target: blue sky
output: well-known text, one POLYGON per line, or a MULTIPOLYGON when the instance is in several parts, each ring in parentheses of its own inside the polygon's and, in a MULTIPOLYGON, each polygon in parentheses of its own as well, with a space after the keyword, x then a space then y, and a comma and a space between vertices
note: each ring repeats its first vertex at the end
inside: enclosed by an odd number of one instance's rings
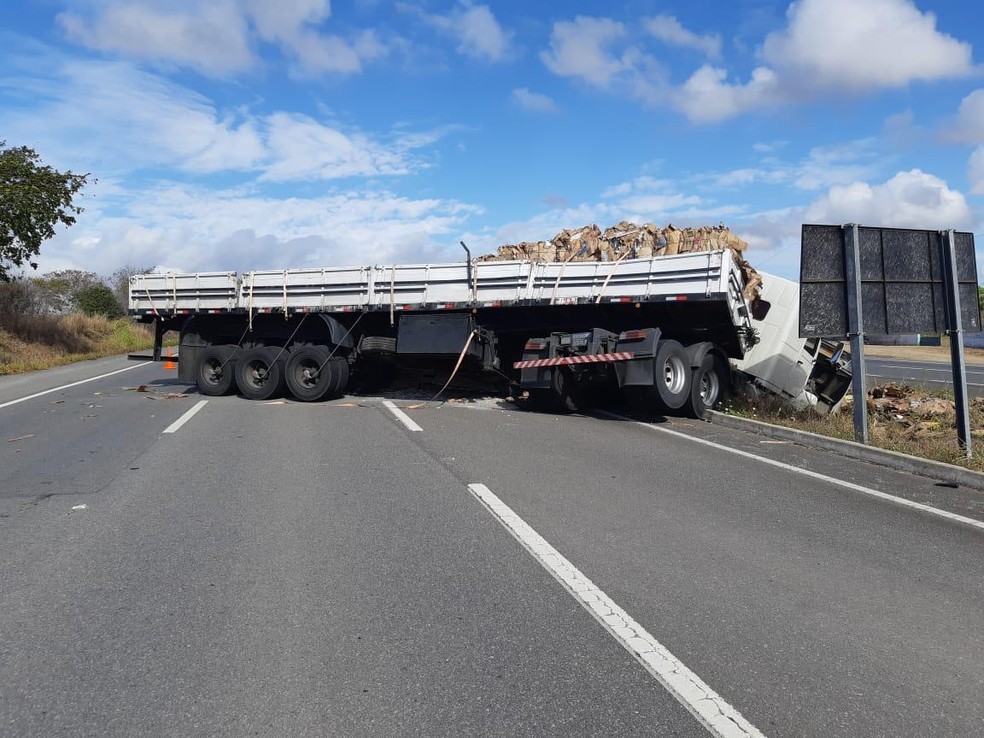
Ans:
POLYGON ((697 3, 632 0, 622 3, 329 0, 25 0, 0 30, 0 139, 34 147, 48 163, 98 177, 86 193, 82 218, 43 247, 39 269, 78 268, 108 273, 125 264, 192 271, 458 260, 462 238, 479 254, 506 242, 549 238, 562 228, 627 219, 677 225, 726 223, 749 241, 752 265, 796 279, 799 227, 806 222, 972 230, 984 248, 984 44, 980 4, 971 0, 737 0, 697 3))

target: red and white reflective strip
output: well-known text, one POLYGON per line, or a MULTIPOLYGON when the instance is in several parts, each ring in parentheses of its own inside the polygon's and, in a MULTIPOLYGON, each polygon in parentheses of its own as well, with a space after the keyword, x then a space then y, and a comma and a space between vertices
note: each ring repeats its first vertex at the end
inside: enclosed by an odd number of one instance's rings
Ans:
POLYGON ((634 358, 634 352, 616 352, 600 354, 576 356, 514 362, 513 368, 519 369, 566 365, 598 363, 606 363, 630 360, 634 358))

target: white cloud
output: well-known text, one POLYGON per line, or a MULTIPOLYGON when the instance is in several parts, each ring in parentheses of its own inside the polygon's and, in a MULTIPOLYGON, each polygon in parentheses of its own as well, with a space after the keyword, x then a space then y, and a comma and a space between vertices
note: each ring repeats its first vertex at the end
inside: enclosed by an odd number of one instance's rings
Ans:
POLYGON ((981 225, 979 215, 970 207, 961 193, 936 176, 915 169, 899 172, 885 182, 876 184, 860 181, 834 186, 811 203, 758 213, 734 222, 735 230, 750 243, 749 259, 755 267, 793 279, 798 279, 801 227, 803 223, 842 224, 852 222, 874 227, 895 227, 925 229, 950 228, 973 230, 981 225))
POLYGON ((247 20, 233 2, 221 1, 192 8, 164 8, 136 2, 113 2, 101 7, 94 18, 88 19, 75 12, 67 11, 58 15, 58 22, 69 39, 90 48, 154 62, 165 62, 196 69, 208 75, 223 76, 249 69, 256 62, 249 45, 247 20))
POLYGON ((775 153, 788 146, 789 141, 785 140, 776 140, 778 141, 764 142, 760 142, 753 144, 753 149, 756 153, 765 154, 775 153))
POLYGON ((974 145, 984 143, 984 89, 979 89, 972 92, 962 100, 956 119, 952 123, 944 132, 944 138, 954 142, 974 145))
MULTIPOLYGON (((971 45, 939 30, 935 14, 922 12, 909 0, 800 0, 789 4, 786 27, 767 35, 758 56, 760 62, 747 79, 736 78, 718 63, 701 65, 682 85, 671 85, 666 71, 656 58, 632 44, 633 37, 627 26, 608 18, 579 17, 554 23, 549 48, 540 55, 546 67, 559 76, 579 79, 612 94, 625 95, 652 107, 669 103, 694 123, 715 123, 743 114, 834 95, 859 94, 887 88, 898 88, 920 81, 927 82, 971 76, 982 71, 973 62, 971 45)), ((662 15, 641 21, 642 30, 661 41, 698 50, 715 60, 721 55, 720 37, 712 35, 698 35, 682 26, 674 16, 662 15)))
POLYGON ((984 146, 980 146, 972 155, 969 163, 968 174, 973 193, 979 195, 984 195, 984 146))
MULTIPOLYGON (((797 161, 784 161, 771 156, 764 158, 758 166, 741 168, 719 172, 697 173, 689 179, 698 184, 709 183, 716 188, 731 188, 759 183, 781 185, 807 191, 816 191, 838 184, 846 184, 861 180, 867 180, 878 175, 884 164, 884 156, 880 150, 876 139, 867 138, 836 144, 816 147, 810 150, 807 156, 797 161)), ((770 153, 777 147, 765 146, 761 153, 770 153)))
POLYGON ((643 26, 649 34, 667 44, 696 50, 713 59, 721 58, 722 42, 720 34, 711 34, 699 35, 683 27, 676 17, 669 15, 659 15, 643 20, 643 26))
POLYGON ((402 5, 403 10, 417 13, 424 21, 457 41, 457 51, 464 55, 493 62, 503 61, 509 58, 513 34, 503 28, 487 5, 477 5, 469 0, 460 0, 457 6, 447 14, 427 14, 415 6, 402 5))
POLYGON ((573 21, 561 21, 554 24, 550 41, 550 50, 542 52, 540 56, 546 67, 559 76, 578 78, 590 84, 601 87, 608 86, 616 76, 630 68, 628 63, 612 54, 608 47, 626 36, 626 29, 622 24, 606 18, 594 18, 579 16, 573 21))
POLYGON ((284 181, 307 178, 330 179, 358 176, 397 175, 411 172, 411 163, 401 148, 384 146, 363 134, 348 134, 324 125, 305 115, 282 113, 276 113, 266 118, 268 155, 268 163, 260 180, 284 181))
POLYGON ((916 80, 927 81, 967 76, 974 73, 971 45, 937 30, 935 14, 921 12, 911 0, 800 0, 791 4, 787 12, 788 27, 766 37, 762 52, 763 58, 787 79, 814 88, 861 91, 878 88, 902 87, 916 80))
POLYGON ((467 219, 482 212, 479 207, 451 200, 406 198, 387 192, 349 191, 312 198, 273 198, 243 189, 215 191, 168 181, 144 190, 128 188, 125 194, 106 198, 89 207, 70 232, 62 232, 44 246, 39 262, 41 271, 71 267, 107 273, 139 256, 140 262, 187 271, 230 270, 395 262, 446 261, 459 258, 457 241, 467 219))
POLYGON ((529 89, 524 87, 513 90, 510 97, 513 102, 520 107, 529 111, 541 113, 553 113, 560 112, 555 100, 544 94, 530 91, 529 89))
POLYGON ((68 38, 89 48, 148 62, 186 67, 210 76, 226 77, 247 71, 260 64, 254 47, 261 42, 274 44, 304 72, 310 74, 360 72, 364 63, 384 56, 387 51, 372 31, 357 32, 351 38, 321 33, 319 29, 331 16, 329 0, 283 0, 275 3, 264 0, 214 0, 208 3, 178 2, 165 4, 151 0, 113 0, 95 6, 86 14, 76 11, 65 11, 56 18, 68 38))
POLYGON ((10 76, 2 85, 33 101, 30 111, 19 111, 11 105, 0 109, 0 125, 13 139, 35 141, 46 154, 58 161, 72 161, 72 166, 111 175, 148 167, 164 167, 196 174, 239 172, 255 174, 272 181, 403 175, 427 165, 414 152, 433 144, 454 128, 446 127, 420 132, 403 130, 382 136, 341 128, 310 117, 282 111, 259 115, 246 110, 220 112, 209 99, 161 77, 120 62, 99 62, 60 58, 49 69, 44 79, 10 76))
POLYGON ((728 83, 726 70, 708 65, 704 65, 694 73, 674 95, 673 104, 694 123, 713 123, 733 117, 744 112, 773 105, 777 99, 780 81, 774 71, 766 67, 758 67, 753 71, 751 79, 746 83, 728 83))
POLYGON ((792 182, 797 188, 807 190, 818 190, 832 185, 849 183, 854 180, 866 180, 874 176, 878 172, 882 158, 877 149, 876 139, 867 138, 850 141, 843 143, 812 148, 806 159, 795 166, 792 171, 792 182))
POLYGON ((247 12, 252 19, 257 31, 261 37, 267 40, 279 40, 290 41, 302 27, 323 23, 331 16, 330 0, 278 0, 274 3, 267 0, 243 0, 240 4, 243 10, 247 12))
POLYGON ((105 174, 135 167, 164 165, 188 171, 203 173, 232 169, 249 169, 259 164, 265 154, 255 120, 237 113, 221 115, 208 99, 161 77, 134 69, 125 63, 85 61, 58 58, 42 78, 10 76, 4 82, 5 87, 20 96, 32 98, 32 108, 23 111, 9 105, 0 111, 1 126, 19 139, 35 141, 58 159, 73 161, 75 167, 91 167, 105 174))
POLYGON ((961 193, 952 189, 940 178, 917 169, 898 173, 884 184, 873 185, 863 182, 835 186, 805 209, 804 217, 807 222, 832 223, 854 222, 877 227, 894 227, 928 229, 943 228, 972 229, 978 225, 978 218, 961 193))

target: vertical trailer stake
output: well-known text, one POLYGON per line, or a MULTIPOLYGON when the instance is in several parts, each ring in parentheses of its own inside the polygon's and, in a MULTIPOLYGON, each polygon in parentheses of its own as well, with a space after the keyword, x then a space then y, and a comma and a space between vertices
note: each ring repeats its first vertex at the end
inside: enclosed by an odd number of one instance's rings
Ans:
POLYGON ((470 251, 466 244, 462 241, 458 241, 465 251, 467 259, 467 278, 469 286, 471 290, 473 303, 477 301, 477 285, 473 275, 473 266, 470 251))

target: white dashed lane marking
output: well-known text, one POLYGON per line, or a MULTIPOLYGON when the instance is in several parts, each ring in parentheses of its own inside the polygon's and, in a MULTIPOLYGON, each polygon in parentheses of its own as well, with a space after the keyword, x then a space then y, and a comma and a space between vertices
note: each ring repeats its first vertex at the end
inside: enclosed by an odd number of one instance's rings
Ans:
POLYGON ((196 405, 191 408, 167 428, 162 432, 166 434, 172 434, 176 432, 196 414, 209 402, 206 400, 201 400, 196 405))
POLYGON ((484 484, 469 484, 469 490, 560 584, 628 651, 640 662, 645 669, 715 736, 731 738, 747 738, 764 735, 649 633, 523 520, 484 484))
POLYGON ((405 427, 414 432, 421 432, 424 430, 415 422, 404 412, 400 409, 392 402, 384 399, 383 404, 405 427))

